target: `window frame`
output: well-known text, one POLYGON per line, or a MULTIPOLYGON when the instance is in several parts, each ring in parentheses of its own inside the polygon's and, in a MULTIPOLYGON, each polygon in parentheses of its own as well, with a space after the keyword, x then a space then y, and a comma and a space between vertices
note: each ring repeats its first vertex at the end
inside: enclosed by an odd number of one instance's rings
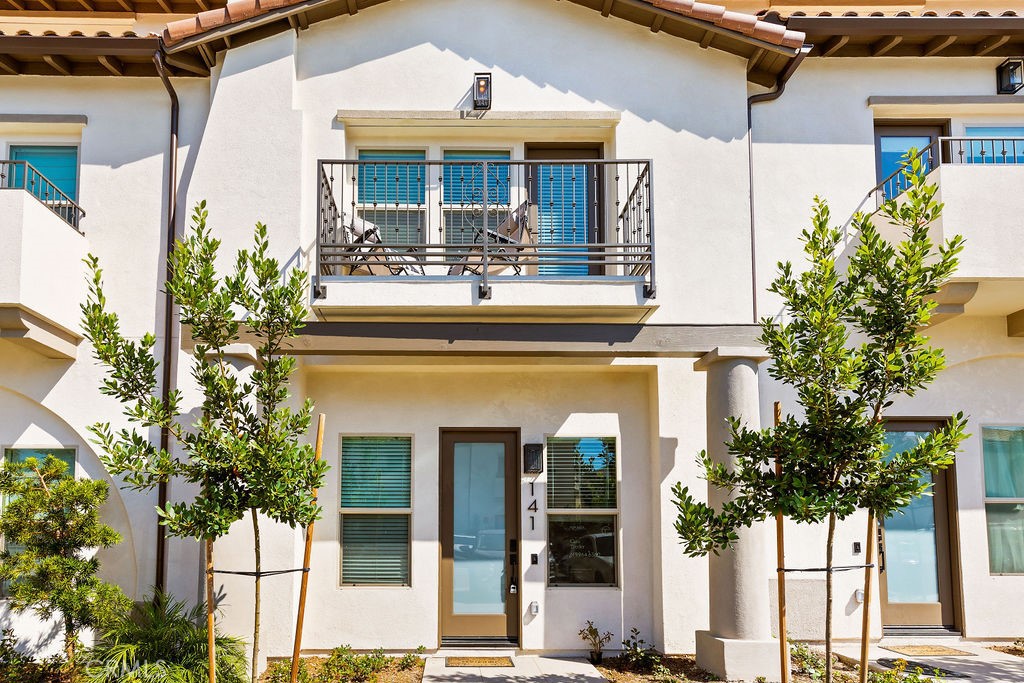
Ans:
POLYGON ((996 505, 1000 504, 1019 505, 1024 506, 1024 497, 992 497, 988 495, 986 484, 985 439, 984 434, 986 429, 1018 429, 1024 434, 1024 424, 1016 423, 1006 423, 1002 424, 990 423, 981 424, 981 454, 981 472, 982 504, 985 511, 986 533, 985 537, 988 555, 988 564, 989 576, 1002 576, 1019 577, 1024 576, 1024 571, 1016 572, 996 572, 991 570, 992 549, 988 533, 988 504, 996 505))
POLYGON ((374 433, 360 432, 340 434, 338 441, 338 483, 337 487, 338 499, 338 565, 337 569, 338 585, 339 589, 392 589, 407 590, 413 588, 413 508, 415 504, 415 436, 410 433, 374 433), (408 439, 410 448, 409 495, 409 506, 404 508, 393 507, 385 508, 343 507, 341 503, 343 482, 342 473, 342 463, 344 442, 345 438, 399 438, 408 439), (407 546, 408 568, 407 582, 401 584, 375 583, 346 583, 343 576, 344 548, 344 518, 345 514, 352 515, 405 516, 408 525, 407 546))
MULTIPOLYGON (((80 136, 64 141, 59 140, 58 137, 40 138, 26 138, 22 139, 12 138, 7 141, 5 158, 13 160, 14 148, 21 147, 50 147, 71 148, 75 149, 75 189, 73 202, 81 207, 81 171, 82 167, 81 140, 80 136)), ((53 181, 47 178, 52 183, 53 181)))
MULTIPOLYGON (((78 478, 80 468, 79 449, 77 446, 60 445, 61 446, 45 445, 0 445, 0 460, 5 466, 10 460, 9 454, 11 451, 26 450, 70 450, 73 455, 73 465, 70 472, 73 477, 78 478)), ((9 598, 4 584, 0 581, 0 601, 8 600, 9 598)), ((5 537, 0 533, 0 551, 5 551, 7 546, 5 537)), ((5 507, 5 497, 0 495, 0 515, 2 515, 5 507)))
POLYGON ((574 434, 570 435, 548 434, 544 435, 544 462, 548 464, 545 468, 545 552, 550 558, 550 525, 552 516, 560 517, 575 516, 611 517, 614 530, 615 553, 614 582, 610 583, 552 583, 550 570, 545 569, 545 587, 549 590, 585 590, 604 589, 621 590, 622 582, 622 557, 621 494, 621 436, 605 434, 574 434), (616 506, 612 508, 553 508, 548 506, 547 497, 547 489, 551 473, 549 454, 549 439, 612 439, 615 451, 615 498, 616 506))

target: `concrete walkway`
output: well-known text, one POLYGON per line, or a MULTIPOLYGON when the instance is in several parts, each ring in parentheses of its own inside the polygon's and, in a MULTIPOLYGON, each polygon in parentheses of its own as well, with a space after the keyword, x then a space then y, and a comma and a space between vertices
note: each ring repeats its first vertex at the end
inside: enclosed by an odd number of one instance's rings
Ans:
POLYGON ((456 654, 440 653, 426 658, 423 683, 476 683, 482 681, 515 681, 535 683, 606 683, 606 679, 586 660, 580 659, 539 656, 514 656, 507 653, 496 655, 492 653, 466 652, 461 651, 456 654), (445 656, 511 656, 515 667, 454 667, 450 668, 445 666, 445 656))
MULTIPOLYGON (((940 680, 952 682, 970 681, 972 683, 1021 683, 1024 679, 1024 658, 999 652, 989 649, 994 643, 966 642, 943 638, 941 643, 928 639, 908 640, 902 639, 898 641, 886 639, 871 646, 868 654, 873 664, 880 658, 913 660, 924 665, 933 666, 962 674, 968 678, 955 678, 951 676, 940 680), (970 653, 974 656, 906 656, 884 649, 888 645, 904 645, 906 644, 940 644, 970 653)), ((838 654, 859 659, 859 646, 855 644, 842 644, 835 647, 838 654)))

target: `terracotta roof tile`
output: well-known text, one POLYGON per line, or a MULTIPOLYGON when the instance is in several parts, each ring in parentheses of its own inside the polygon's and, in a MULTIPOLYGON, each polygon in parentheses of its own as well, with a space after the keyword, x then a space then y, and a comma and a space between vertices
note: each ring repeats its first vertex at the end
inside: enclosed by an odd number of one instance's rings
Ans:
POLYGON ((839 7, 832 7, 828 9, 824 6, 805 9, 783 6, 763 10, 756 15, 776 21, 784 21, 791 17, 849 17, 853 18, 878 17, 970 18, 1013 17, 1024 16, 1024 10, 1018 10, 995 8, 985 9, 959 8, 927 9, 920 6, 913 8, 887 7, 883 9, 864 7, 845 8, 839 7))
MULTIPOLYGON (((707 22, 716 26, 775 45, 791 48, 800 48, 804 41, 804 34, 796 31, 790 31, 750 14, 726 10, 724 6, 691 0, 641 0, 648 4, 680 15, 707 22)), ((205 11, 189 18, 170 22, 163 32, 163 41, 168 47, 215 29, 228 26, 276 10, 303 4, 309 0, 239 0, 229 4, 224 8, 205 11)))

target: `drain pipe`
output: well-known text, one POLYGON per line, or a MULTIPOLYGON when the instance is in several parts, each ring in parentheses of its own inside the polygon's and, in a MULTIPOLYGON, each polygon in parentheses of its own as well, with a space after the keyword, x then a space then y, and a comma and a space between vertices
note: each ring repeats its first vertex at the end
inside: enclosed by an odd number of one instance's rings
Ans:
MULTIPOLYGON (((171 278, 170 256, 175 246, 176 230, 177 159, 179 122, 179 99, 169 78, 162 50, 158 50, 152 57, 158 74, 170 98, 170 124, 167 166, 168 178, 166 204, 167 217, 166 232, 166 252, 165 281, 171 278)), ((170 398, 172 376, 173 296, 167 291, 165 295, 164 332, 161 396, 162 401, 165 406, 170 398)), ((158 522, 156 540, 156 566, 155 589, 160 592, 166 591, 166 551, 167 545, 166 528, 158 522)), ((169 484, 166 480, 158 484, 158 505, 164 509, 168 503, 169 484)), ((166 451, 169 447, 170 434, 167 428, 160 428, 160 448, 166 451)))
POLYGON ((785 91, 788 81, 813 48, 813 45, 805 44, 789 62, 776 80, 775 89, 769 92, 750 96, 747 100, 748 177, 750 221, 750 230, 752 306, 752 316, 754 325, 759 324, 756 253, 756 233, 755 228, 756 220, 754 196, 754 173, 752 127, 752 109, 754 104, 773 101, 781 97, 785 91))

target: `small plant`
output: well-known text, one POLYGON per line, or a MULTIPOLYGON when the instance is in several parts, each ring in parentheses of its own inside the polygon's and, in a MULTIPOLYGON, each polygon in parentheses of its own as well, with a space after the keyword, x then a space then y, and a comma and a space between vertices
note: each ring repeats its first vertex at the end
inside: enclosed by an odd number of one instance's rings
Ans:
POLYGON ((790 640, 790 657, 792 665, 797 673, 803 673, 809 675, 813 680, 818 680, 823 676, 824 670, 824 660, 823 656, 812 650, 804 643, 790 640))
POLYGON ((418 646, 414 652, 411 652, 404 655, 399 659, 397 665, 399 669, 403 671, 408 670, 418 665, 426 649, 423 645, 418 646))
POLYGON ((591 649, 591 661, 596 664, 601 662, 603 646, 611 642, 613 635, 609 630, 602 634, 592 621, 588 619, 587 626, 579 631, 580 638, 589 644, 591 649))
MULTIPOLYGON (((290 683, 291 679, 291 659, 277 662, 269 667, 266 674, 267 683, 290 683)), ((317 683, 310 673, 306 661, 300 658, 297 677, 298 683, 317 683)))
POLYGON ((643 673, 651 673, 654 668, 662 663, 661 656, 653 647, 640 637, 639 629, 635 628, 631 629, 630 635, 627 639, 622 641, 623 651, 621 658, 627 670, 643 673))
MULTIPOLYGON (((926 675, 921 667, 916 667, 912 670, 908 670, 908 662, 902 659, 898 659, 894 664, 893 668, 882 672, 872 672, 869 676, 869 683, 934 683, 934 678, 926 675)), ((934 677, 941 679, 942 676, 937 670, 933 672, 934 677)))
POLYGON ((666 667, 663 663, 659 662, 652 667, 650 674, 653 679, 659 683, 677 683, 679 679, 666 667))

